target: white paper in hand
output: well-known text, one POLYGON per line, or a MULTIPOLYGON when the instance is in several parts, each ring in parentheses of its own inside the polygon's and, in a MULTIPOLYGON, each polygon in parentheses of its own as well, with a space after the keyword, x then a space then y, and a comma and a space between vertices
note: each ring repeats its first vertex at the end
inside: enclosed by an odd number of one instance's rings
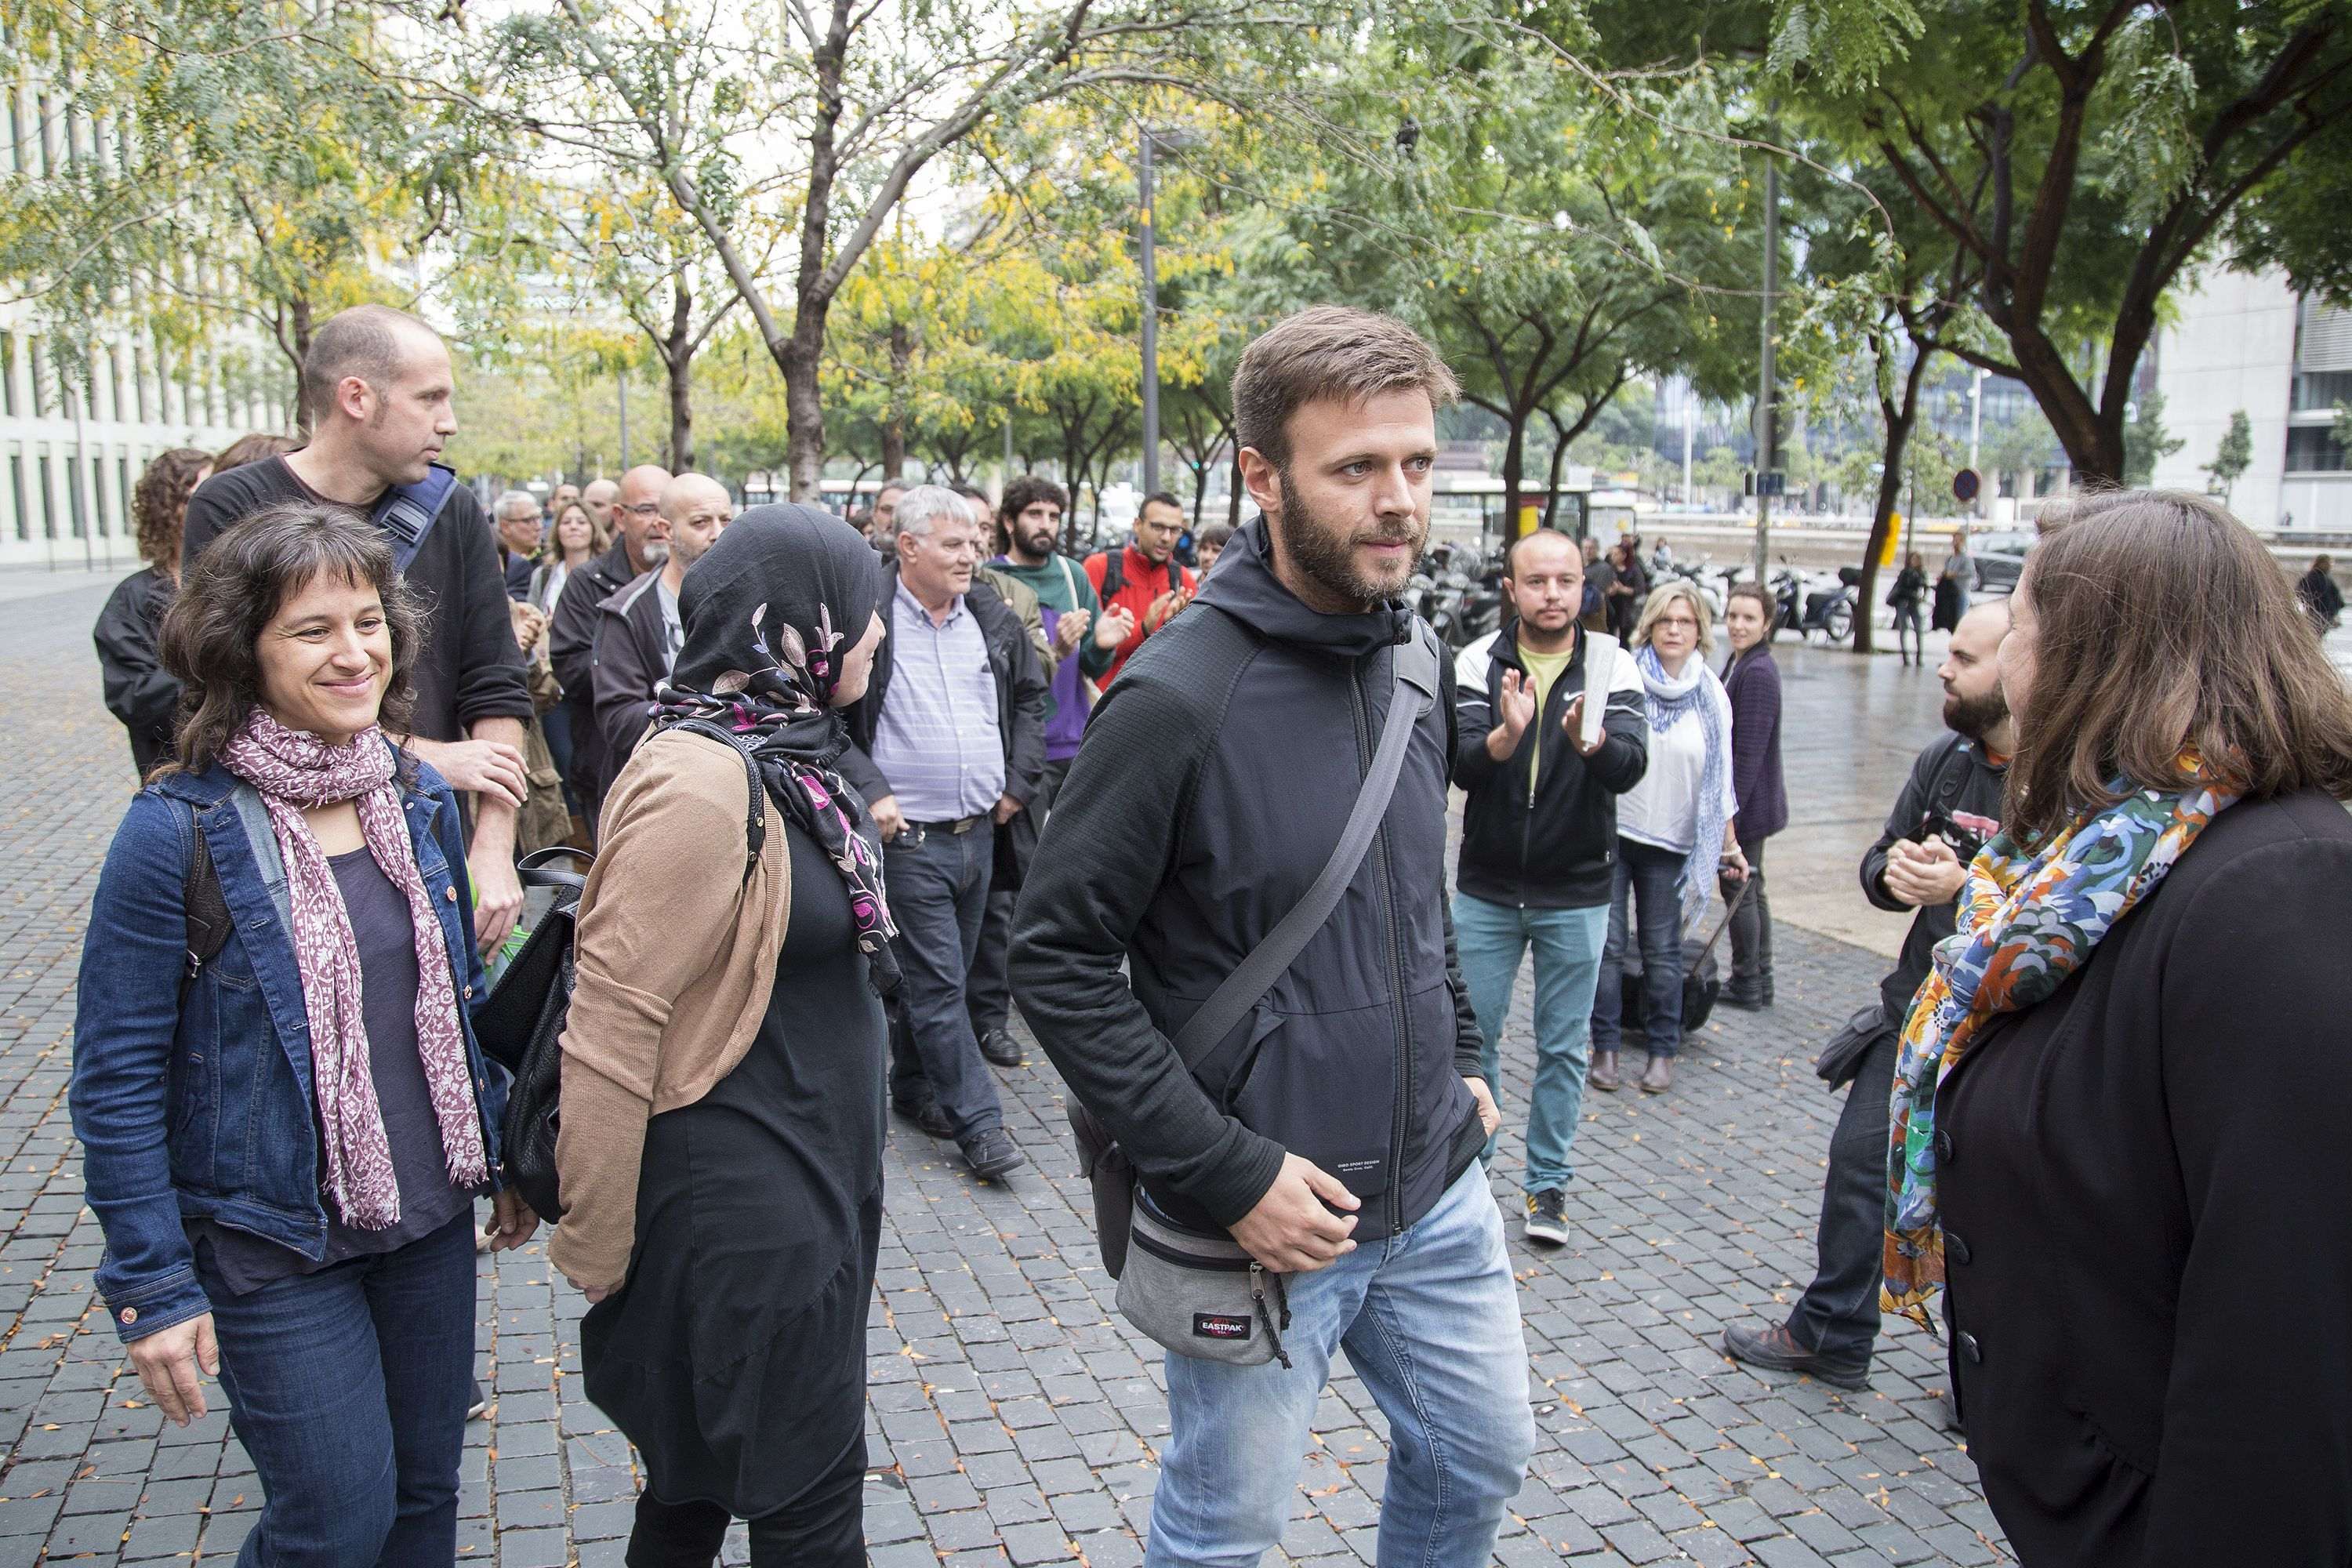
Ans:
POLYGON ((1580 718, 1580 749, 1590 750, 1600 742, 1620 647, 1616 639, 1606 634, 1586 632, 1588 645, 1585 650, 1583 703, 1580 718))

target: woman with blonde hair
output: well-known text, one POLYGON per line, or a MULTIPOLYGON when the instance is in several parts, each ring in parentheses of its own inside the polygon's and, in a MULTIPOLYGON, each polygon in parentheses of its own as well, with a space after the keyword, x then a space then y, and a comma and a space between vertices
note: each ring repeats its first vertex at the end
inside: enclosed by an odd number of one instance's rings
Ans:
POLYGON ((1730 704, 1724 687, 1703 657, 1713 649, 1713 616, 1694 585, 1678 578, 1649 593, 1631 641, 1644 686, 1649 762, 1641 782, 1618 798, 1618 852, 1614 894, 1593 1009, 1591 1087, 1607 1093, 1618 1090, 1622 985, 1627 950, 1638 934, 1649 1059, 1638 1085, 1647 1093, 1670 1089, 1682 1032, 1683 935, 1702 918, 1717 875, 1734 884, 1745 879, 1748 866, 1737 841, 1730 704))

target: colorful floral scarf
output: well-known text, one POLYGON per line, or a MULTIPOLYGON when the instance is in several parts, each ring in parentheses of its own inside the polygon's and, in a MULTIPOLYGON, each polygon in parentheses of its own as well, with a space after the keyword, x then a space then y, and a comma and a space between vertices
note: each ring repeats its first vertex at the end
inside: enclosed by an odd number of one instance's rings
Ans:
POLYGON ((303 811, 354 801, 368 850, 409 906, 418 974, 415 1016, 415 1037, 452 1185, 471 1191, 488 1183, 487 1156, 442 925, 425 888, 394 779, 395 757, 381 730, 372 726, 341 747, 286 727, 257 708, 221 756, 226 768, 260 793, 286 871, 292 919, 292 937, 306 1007, 316 1098, 326 1158, 326 1190, 343 1223, 359 1229, 386 1229, 401 1218, 398 1184, 373 1078, 356 940, 338 883, 303 811))
POLYGON ((812 508, 779 504, 751 509, 736 520, 687 574, 679 596, 686 639, 671 681, 658 690, 652 722, 657 729, 692 719, 717 724, 741 738, 780 813, 824 849, 846 886, 852 921, 877 993, 894 994, 901 974, 890 943, 897 932, 887 907, 881 855, 861 796, 835 769, 848 741, 840 715, 831 706, 842 658, 875 615, 881 575, 877 555, 856 530, 812 508))
POLYGON ((2141 790, 2078 820, 2031 856, 2006 834, 1994 838, 1971 864, 1959 902, 1957 934, 1940 942, 1904 1028, 1890 1103, 1891 1126, 1882 1305, 1928 1327, 1926 1307, 1944 1281, 1943 1237, 1937 1213, 1936 1120, 1937 1089, 1991 1017, 2032 1006, 2051 996, 2124 916, 2158 886, 2205 827, 2238 797, 2215 787, 2193 756, 2182 764, 2200 787, 2177 795, 2141 790))

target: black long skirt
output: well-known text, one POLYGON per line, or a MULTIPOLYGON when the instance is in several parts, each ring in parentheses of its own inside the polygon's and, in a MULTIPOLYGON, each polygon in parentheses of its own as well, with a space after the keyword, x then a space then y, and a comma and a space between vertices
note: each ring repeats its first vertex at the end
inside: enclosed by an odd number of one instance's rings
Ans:
POLYGON ((887 1025, 855 942, 844 885, 822 850, 792 829, 793 910, 772 992, 756 1038, 743 1060, 699 1102, 653 1118, 643 1152, 633 1265, 622 1289, 589 1310, 581 1327, 587 1393, 641 1451, 651 1493, 664 1502, 711 1501, 745 1519, 792 1505, 864 1441, 866 1331, 880 1230, 887 1025))

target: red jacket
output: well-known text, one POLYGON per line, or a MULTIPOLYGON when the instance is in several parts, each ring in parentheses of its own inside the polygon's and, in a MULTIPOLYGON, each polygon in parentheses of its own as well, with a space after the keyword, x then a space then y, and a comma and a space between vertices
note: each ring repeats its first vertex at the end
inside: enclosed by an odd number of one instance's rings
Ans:
POLYGON ((1118 649, 1100 685, 1107 687, 1117 678, 1129 658, 1150 633, 1148 619, 1153 603, 1170 591, 1171 581, 1178 581, 1188 596, 1198 588, 1197 574, 1176 563, 1172 556, 1166 564, 1155 565, 1129 542, 1120 550, 1120 581, 1114 591, 1106 588, 1110 555, 1106 552, 1088 556, 1083 567, 1107 613, 1115 606, 1127 608, 1135 619, 1135 629, 1118 649))

